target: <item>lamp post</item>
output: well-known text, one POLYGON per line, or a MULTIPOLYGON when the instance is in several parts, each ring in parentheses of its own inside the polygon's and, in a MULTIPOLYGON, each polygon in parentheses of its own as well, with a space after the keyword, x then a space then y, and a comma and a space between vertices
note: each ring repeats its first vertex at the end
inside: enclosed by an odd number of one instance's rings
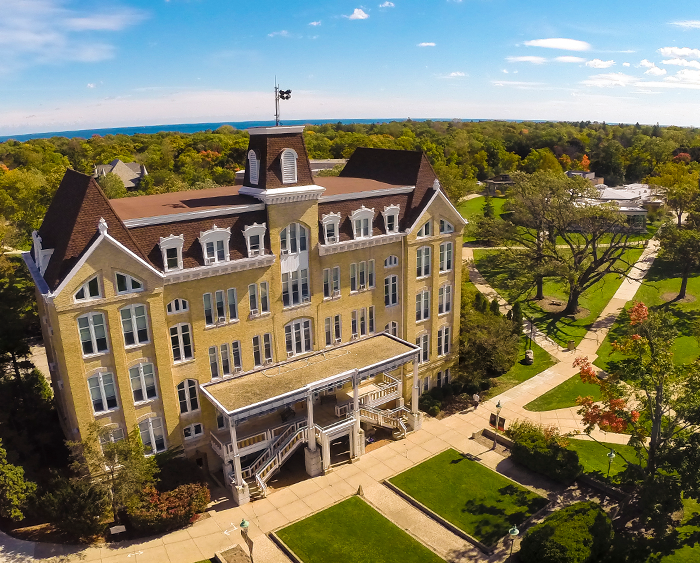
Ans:
POLYGON ((253 563, 253 553, 252 555, 253 547, 253 541, 248 537, 249 522, 244 518, 240 524, 241 534, 249 549, 251 563, 253 563))
POLYGON ((509 535, 511 539, 511 546, 509 558, 509 562, 512 558, 512 555, 514 542, 516 538, 519 534, 519 531, 516 525, 513 525, 509 530, 509 535))
POLYGON ((609 452, 606 454, 608 458, 608 469, 607 476, 609 479, 609 475, 611 467, 612 462, 614 459, 616 455, 613 449, 611 448, 609 452))
MULTIPOLYGON (((500 418, 500 414, 502 407, 500 400, 496 404, 497 412, 496 422, 495 426, 496 434, 497 436, 499 419, 500 418)), ((496 440, 494 437, 494 447, 493 445, 494 451, 496 448, 496 440)))

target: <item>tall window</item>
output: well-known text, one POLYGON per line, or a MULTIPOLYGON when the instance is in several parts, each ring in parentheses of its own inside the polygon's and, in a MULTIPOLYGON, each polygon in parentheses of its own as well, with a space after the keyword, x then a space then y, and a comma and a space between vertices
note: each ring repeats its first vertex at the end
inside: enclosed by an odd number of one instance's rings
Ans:
POLYGON ((122 325, 125 344, 127 347, 144 344, 149 342, 146 310, 144 305, 130 305, 120 310, 120 314, 122 325))
POLYGON ((81 301, 95 299, 101 297, 100 285, 98 276, 95 276, 83 284, 79 290, 75 293, 74 297, 75 301, 81 301))
POLYGON ((265 254, 263 243, 266 230, 266 223, 259 224, 254 222, 252 225, 248 225, 243 229, 243 233, 246 240, 246 244, 249 258, 259 256, 265 254))
POLYGON ((193 356, 190 325, 183 323, 170 327, 171 344, 174 362, 181 362, 192 358, 193 356))
POLYGON ((432 233, 431 225, 431 221, 428 221, 420 228, 417 234, 417 237, 423 237, 430 236, 432 233))
POLYGON ((450 328, 446 326, 439 329, 438 333, 437 352, 437 356, 442 356, 448 354, 450 349, 450 328))
POLYGON ((430 290, 424 290, 416 294, 416 322, 422 321, 428 319, 430 316, 430 290))
POLYGON ((327 317, 325 320, 325 332, 326 346, 329 346, 335 343, 340 343, 342 338, 341 327, 341 315, 336 315, 333 317, 327 317))
POLYGON ((207 325, 213 325, 214 323, 213 310, 212 297, 211 293, 205 293, 203 296, 205 323, 207 325))
POLYGON ((108 348, 104 318, 103 313, 90 313, 78 318, 78 325, 82 348, 83 356, 107 352, 108 348))
POLYGON ((262 336, 254 336, 252 340, 253 342, 253 347, 254 361, 256 366, 260 366, 263 365, 263 356, 264 358, 264 363, 268 364, 273 362, 271 339, 271 334, 267 333, 262 336))
POLYGON ((431 248, 426 246, 417 249, 417 269, 416 273, 417 277, 422 277, 430 275, 431 255, 431 248))
POLYGON ((424 333, 416 338, 416 343, 420 348, 419 359, 419 363, 424 363, 429 361, 429 333, 424 333))
POLYGON ((218 350, 217 346, 210 346, 209 349, 209 359, 211 375, 212 378, 217 378, 221 375, 219 363, 218 350))
POLYGON ((175 314, 188 311, 188 301, 184 299, 177 298, 170 302, 167 306, 167 314, 175 314))
POLYGON ((259 284, 251 284, 248 286, 250 313, 251 311, 251 316, 256 316, 263 312, 269 312, 268 282, 262 282, 259 284))
POLYGON ((146 455, 151 455, 165 450, 166 448, 161 418, 150 418, 139 423, 140 436, 145 448, 146 455))
POLYGON ((382 213, 384 217, 384 220, 387 234, 394 233, 398 231, 398 217, 400 209, 399 205, 390 205, 392 206, 385 207, 382 213))
POLYGON ((393 275, 385 278, 385 305, 390 306, 398 304, 398 276, 393 275))
POLYGON ((358 287, 357 272, 357 264, 353 262, 350 266, 350 291, 353 292, 357 291, 358 287))
POLYGON ((159 244, 161 250, 164 267, 166 272, 182 269, 183 267, 183 261, 182 252, 184 244, 184 235, 172 235, 165 238, 161 237, 159 244))
POLYGON ((199 408, 197 385, 197 381, 192 379, 187 379, 180 383, 177 387, 178 398, 180 406, 180 413, 183 414, 190 412, 197 411, 199 408))
POLYGON ((439 371, 437 374, 437 386, 440 387, 445 385, 449 383, 450 379, 450 368, 447 368, 447 369, 443 371, 439 371))
POLYGON ((370 334, 375 332, 375 307, 371 305, 368 309, 368 329, 370 334))
POLYGON ((308 269, 304 269, 282 274, 282 288, 283 304, 285 307, 297 305, 303 302, 308 302, 310 299, 308 279, 308 269))
POLYGON ((165 261, 166 271, 175 270, 180 268, 180 257, 178 248, 172 247, 165 249, 165 261))
POLYGON ((311 323, 310 319, 299 319, 290 323, 285 326, 285 337, 286 349, 288 357, 312 351, 311 323))
POLYGON ((353 310, 351 314, 351 329, 353 337, 364 336, 368 335, 367 310, 366 308, 361 308, 363 309, 353 310))
POLYGON ((384 331, 394 336, 398 336, 398 324, 396 321, 392 321, 386 325, 384 331))
POLYGON ((229 320, 233 321, 238 319, 237 293, 236 288, 231 288, 227 290, 228 308, 229 316, 229 320))
POLYGON ((215 292, 215 299, 217 322, 226 322, 226 310, 224 297, 224 293, 221 289, 215 292))
POLYGON ((297 154, 293 149, 287 148, 282 151, 280 158, 282 181, 285 184, 297 183, 297 154))
POLYGON ((373 289, 375 286, 375 260, 372 259, 368 261, 367 279, 368 287, 373 289))
POLYGON ((296 223, 292 223, 280 231, 280 240, 281 250, 283 254, 294 254, 307 251, 307 243, 308 231, 303 225, 296 223))
POLYGON ((256 155, 255 151, 251 150, 248 153, 248 164, 249 180, 252 185, 257 185, 259 180, 259 160, 256 155))
POLYGON ((220 348, 221 366, 221 375, 231 375, 231 367, 229 353, 229 349, 228 344, 222 344, 220 348))
POLYGON ((322 219, 325 235, 325 240, 326 244, 333 244, 339 242, 339 233, 340 213, 332 213, 328 214, 323 214, 322 219))
POLYGON ((323 284, 324 298, 339 297, 340 295, 340 266, 336 266, 332 268, 327 268, 323 270, 323 284))
POLYGON ((116 285, 118 294, 122 294, 143 291, 143 283, 135 278, 127 274, 116 273, 116 285))
POLYGON ((90 394, 93 406, 93 410, 95 414, 106 412, 117 408, 116 391, 113 374, 109 373, 100 373, 87 379, 90 394))
POLYGON ((368 238, 372 236, 372 226, 374 215, 374 208, 367 208, 363 205, 361 208, 356 210, 350 214, 350 218, 353 229, 354 237, 356 239, 368 238))
POLYGON ((454 232, 454 228, 453 225, 443 219, 440 219, 440 234, 443 234, 450 233, 454 232))
POLYGON ((143 363, 129 369, 129 373, 133 395, 134 403, 138 403, 142 401, 153 399, 157 397, 156 385, 153 365, 149 363, 143 363))
POLYGON ((241 349, 241 345, 240 341, 234 341, 231 346, 234 371, 242 371, 241 349))
POLYGON ((453 249, 453 242, 446 242, 441 244, 439 248, 440 256, 440 271, 443 272, 449 271, 452 269, 453 249))
POLYGON ((438 293, 438 315, 447 313, 451 311, 452 299, 452 285, 444 285, 439 288, 438 293))
POLYGON ((229 248, 231 232, 229 227, 225 228, 218 228, 215 224, 210 230, 201 232, 199 238, 206 265, 214 264, 229 261, 229 248))

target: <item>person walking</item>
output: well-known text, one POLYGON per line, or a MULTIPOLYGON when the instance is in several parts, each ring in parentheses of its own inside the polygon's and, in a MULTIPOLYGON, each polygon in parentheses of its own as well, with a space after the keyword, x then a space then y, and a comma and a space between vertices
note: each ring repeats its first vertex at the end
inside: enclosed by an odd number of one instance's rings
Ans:
POLYGON ((476 392, 473 396, 474 409, 476 410, 478 408, 480 400, 480 397, 476 392))

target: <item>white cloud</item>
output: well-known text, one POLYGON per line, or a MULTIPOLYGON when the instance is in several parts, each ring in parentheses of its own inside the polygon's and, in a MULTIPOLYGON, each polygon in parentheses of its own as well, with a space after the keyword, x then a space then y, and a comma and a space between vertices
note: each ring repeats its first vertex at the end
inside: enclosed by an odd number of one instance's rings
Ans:
POLYGON ((549 38, 545 39, 541 39, 526 41, 523 43, 528 46, 540 47, 574 51, 586 51, 591 49, 591 45, 589 43, 582 41, 573 39, 561 38, 549 38))
POLYGON ((654 66, 650 68, 644 73, 646 74, 654 76, 661 76, 666 74, 667 70, 654 66))
POLYGON ((457 71, 454 72, 452 72, 446 76, 453 78, 456 77, 463 77, 467 75, 463 72, 457 71))
POLYGON ((344 17, 351 20, 361 20, 368 19, 369 15, 359 8, 356 8, 351 15, 346 15, 342 16, 344 17))
POLYGON ((436 43, 432 42, 425 42, 417 44, 418 47, 435 47, 436 45, 436 43))
POLYGON ((290 33, 286 30, 280 30, 282 31, 277 31, 269 33, 267 37, 290 37, 290 33))
POLYGON ((657 50, 662 56, 667 57, 697 58, 700 58, 700 49, 693 49, 685 47, 684 48, 674 47, 664 47, 657 50))
POLYGON ((613 60, 604 61, 597 58, 586 62, 586 66, 588 67, 600 69, 608 68, 615 65, 615 61, 613 60))
POLYGON ((65 19, 65 25, 67 29, 78 31, 120 31, 132 23, 134 18, 141 19, 138 13, 128 9, 120 13, 104 14, 98 14, 81 17, 73 17, 65 19))
POLYGON ((544 64, 547 60, 546 58, 537 56, 514 56, 512 57, 507 57, 506 60, 511 63, 516 62, 528 62, 534 64, 544 64))
POLYGON ((389 1, 386 1, 379 5, 380 8, 390 8, 395 7, 395 4, 393 2, 389 1))
POLYGON ((674 59, 667 59, 662 61, 662 64, 669 65, 689 67, 700 69, 700 61, 680 59, 679 57, 674 59))
POLYGON ((554 61, 564 63, 581 63, 585 62, 585 59, 581 57, 571 56, 559 56, 554 59, 554 61))
POLYGON ((604 74, 600 74, 591 76, 587 79, 581 82, 582 84, 591 86, 602 87, 628 86, 638 81, 636 77, 622 73, 608 73, 604 74))
POLYGON ((322 22, 320 21, 313 21, 308 24, 308 25, 313 26, 320 26, 322 22))
POLYGON ((648 68, 652 68, 655 67, 655 63, 652 62, 646 59, 644 59, 638 64, 642 67, 648 68))
POLYGON ((94 83, 88 83, 87 86, 88 89, 94 89, 96 87, 94 83))
POLYGON ((671 26, 672 25, 680 27, 687 29, 700 29, 700 20, 685 20, 683 21, 671 22, 671 26))
POLYGON ((669 77, 665 79, 669 82, 677 82, 675 81, 686 83, 700 84, 700 70, 692 70, 684 69, 677 72, 673 77, 669 77))
POLYGON ((504 69, 503 68, 502 73, 507 74, 510 72, 506 69, 504 69))
POLYGON ((623 62, 622 65, 624 67, 629 67, 632 65, 628 62, 623 62))

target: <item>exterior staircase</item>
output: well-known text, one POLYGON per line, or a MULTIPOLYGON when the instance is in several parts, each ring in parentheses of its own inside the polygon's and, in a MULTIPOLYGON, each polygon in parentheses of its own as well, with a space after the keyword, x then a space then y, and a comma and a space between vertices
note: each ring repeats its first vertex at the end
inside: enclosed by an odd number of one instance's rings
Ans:
POLYGON ((408 414, 410 414, 410 410, 405 407, 400 407, 393 409, 379 409, 371 407, 363 407, 361 406, 359 410, 360 420, 373 425, 393 429, 395 438, 404 438, 407 434, 409 430, 408 414))

